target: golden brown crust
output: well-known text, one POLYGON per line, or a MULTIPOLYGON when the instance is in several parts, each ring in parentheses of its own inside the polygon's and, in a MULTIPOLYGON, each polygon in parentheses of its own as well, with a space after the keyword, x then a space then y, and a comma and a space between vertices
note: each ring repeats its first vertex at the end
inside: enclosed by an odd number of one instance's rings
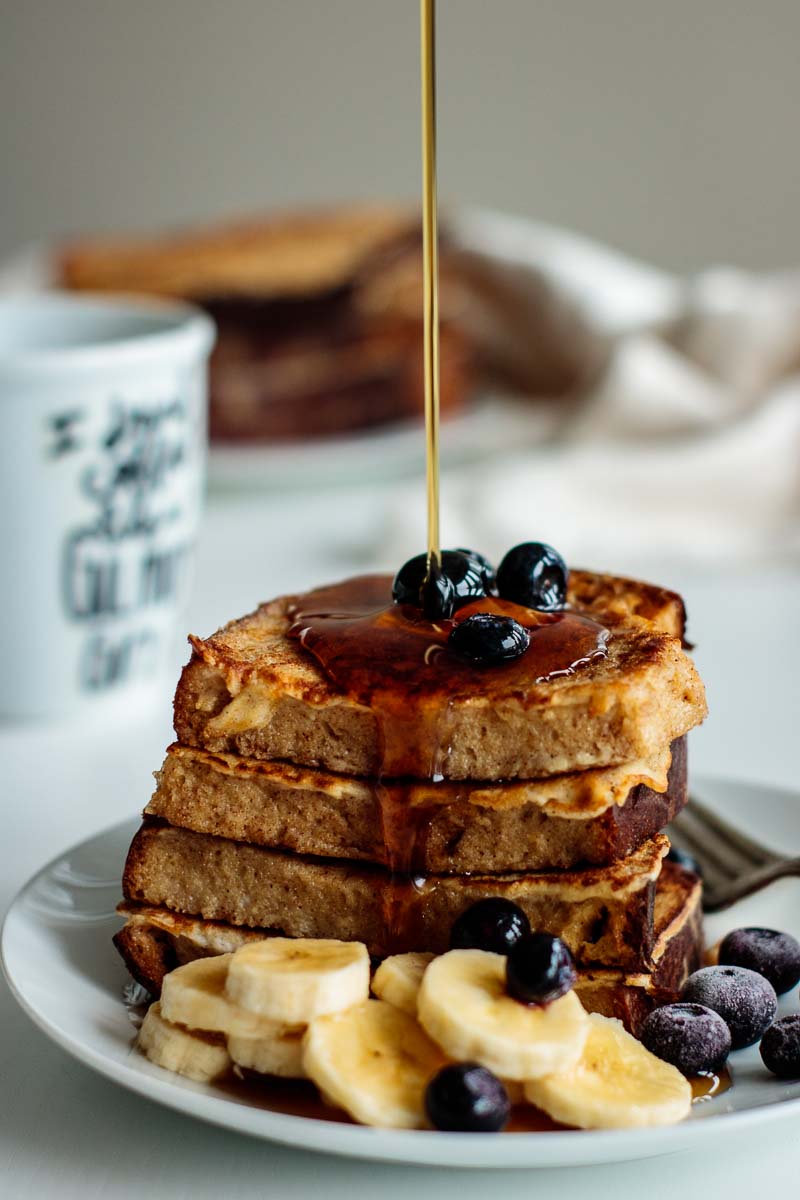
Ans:
POLYGON ((644 974, 626 974, 617 970, 593 970, 583 972, 576 988, 583 1004, 588 1010, 621 1020, 636 1035, 644 1019, 653 1008, 677 1000, 686 978, 703 963, 704 942, 701 883, 694 874, 669 861, 665 861, 657 886, 654 913, 655 940, 652 971, 644 974))
POLYGON ((563 937, 580 963, 611 965, 626 969, 649 969, 653 947, 653 909, 655 886, 669 842, 659 834, 629 857, 608 867, 573 871, 473 876, 431 876, 422 883, 394 877, 380 868, 293 855, 166 826, 145 823, 131 845, 123 876, 123 894, 127 901, 171 908, 175 911, 241 926, 280 927, 288 937, 327 937, 364 941, 375 957, 410 949, 441 952, 448 948, 450 927, 458 914, 475 901, 493 895, 507 896, 526 911, 533 926, 563 937))
POLYGON ((263 298, 330 292, 344 285, 361 269, 368 256, 399 240, 417 236, 418 216, 404 208, 375 205, 351 205, 336 209, 276 214, 270 218, 168 234, 160 237, 95 238, 64 246, 59 262, 61 283, 74 289, 152 294, 196 299, 254 295, 263 298))
MULTIPOLYGON (((576 609, 601 618, 611 627, 607 658, 592 661, 575 674, 532 685, 525 695, 449 697, 441 718, 446 724, 439 770, 446 779, 533 778, 622 763, 649 756, 703 720, 706 710, 703 686, 692 663, 676 638, 656 629, 653 623, 682 627, 676 594, 621 579, 575 572, 576 609), (586 595, 584 609, 576 602, 586 595)), ((280 759, 351 775, 376 776, 381 767, 381 731, 376 713, 339 692, 297 642, 287 637, 294 597, 282 597, 229 624, 208 639, 190 638, 194 655, 182 674, 175 697, 175 728, 180 742, 214 752, 229 752, 259 759, 280 759)), ((402 774, 423 779, 428 774, 425 747, 409 746, 402 774)))
POLYGON ((686 612, 682 597, 669 589, 624 577, 572 569, 569 580, 569 602, 578 608, 606 621, 613 617, 626 621, 635 618, 642 621, 648 626, 679 640, 684 640, 686 629, 686 612))
POLYGON ((373 782, 277 762, 260 761, 173 745, 157 777, 158 786, 144 814, 194 831, 313 856, 365 861, 416 873, 453 874, 568 868, 581 864, 607 864, 626 856, 666 825, 687 802, 685 742, 683 738, 649 762, 518 783, 377 784, 373 782))
POLYGON ((246 929, 190 917, 164 909, 122 905, 118 910, 127 920, 112 940, 134 979, 154 996, 160 995, 162 981, 165 974, 179 966, 200 957, 232 952, 248 941, 259 940, 274 931, 246 929))
MULTIPOLYGON (((663 949, 651 973, 628 974, 614 970, 581 970, 576 990, 589 1011, 595 1011, 623 1020, 634 1032, 654 1005, 675 999, 683 982, 700 963, 703 948, 702 917, 696 878, 667 861, 658 880, 655 908, 655 934, 663 949)), ((160 994, 163 974, 191 958, 232 951, 245 943, 267 936, 269 931, 187 917, 162 907, 123 903, 119 910, 127 922, 114 941, 134 977, 156 996, 160 994)))

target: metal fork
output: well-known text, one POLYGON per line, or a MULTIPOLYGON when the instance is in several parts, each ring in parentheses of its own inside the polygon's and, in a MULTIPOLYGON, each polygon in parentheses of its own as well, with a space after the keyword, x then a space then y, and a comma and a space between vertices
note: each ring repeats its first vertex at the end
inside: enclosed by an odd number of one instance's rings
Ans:
POLYGON ((744 835, 695 798, 691 797, 687 806, 673 821, 667 832, 676 848, 686 850, 697 862, 704 884, 704 909, 708 912, 720 911, 778 879, 793 876, 800 877, 800 857, 784 857, 771 851, 744 835))

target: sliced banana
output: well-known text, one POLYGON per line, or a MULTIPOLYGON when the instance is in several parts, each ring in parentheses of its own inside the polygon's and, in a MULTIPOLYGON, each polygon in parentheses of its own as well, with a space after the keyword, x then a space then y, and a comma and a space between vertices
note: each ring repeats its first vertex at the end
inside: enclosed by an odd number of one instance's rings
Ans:
POLYGON ((226 1046, 201 1033, 193 1032, 173 1024, 163 1018, 160 1003, 156 1002, 148 1010, 138 1035, 138 1046, 148 1058, 158 1066, 202 1083, 213 1082, 225 1074, 232 1064, 226 1046))
POLYGON ((226 993, 227 976, 233 953, 201 958, 176 968, 164 977, 160 1002, 162 1016, 168 1021, 194 1029, 237 1036, 272 1038, 285 1027, 243 1009, 231 1002, 226 993))
POLYGON ((386 958, 377 969, 372 980, 372 991, 375 996, 392 1004, 413 1016, 417 1014, 417 1001, 419 990, 424 972, 434 958, 433 954, 421 952, 411 952, 396 955, 386 958))
POLYGON ((233 956, 228 969, 226 991, 229 999, 246 1010, 284 1025, 296 1027, 308 1023, 317 1017, 339 1011, 366 999, 369 992, 369 958, 366 947, 363 943, 320 939, 276 938, 243 946, 233 956))
POLYGON ((323 1094, 327 1102, 343 1109, 359 1123, 388 1128, 419 1128, 425 1125, 424 1094, 429 1080, 445 1063, 445 1057, 412 1017, 399 1008, 382 1000, 369 999, 342 1012, 317 1018, 308 1026, 303 1045, 303 1064, 306 1072, 323 1094))
POLYGON ((191 1029, 227 1033, 229 1029, 232 1006, 225 993, 225 987, 229 965, 233 955, 229 954, 200 958, 176 968, 165 976, 162 985, 160 1008, 161 1014, 165 1020, 186 1026, 191 1029))
POLYGON ((228 1051, 233 1062, 240 1066, 262 1074, 296 1079, 304 1078, 302 1045, 305 1027, 292 1029, 275 1024, 271 1035, 236 1035, 228 1038, 228 1051))
POLYGON ((526 1098, 559 1122, 585 1129, 605 1129, 674 1124, 685 1118, 691 1109, 692 1093, 690 1084, 675 1067, 657 1058, 625 1030, 620 1021, 593 1013, 588 1019, 589 1033, 581 1058, 575 1066, 561 1073, 525 1082, 526 1098))
POLYGON ((503 956, 478 950, 453 950, 434 960, 425 971, 418 996, 418 1016, 423 1027, 449 1057, 458 1061, 476 1060, 505 1080, 521 1081, 567 1070, 579 1060, 588 1033, 588 1017, 575 993, 570 992, 544 1007, 525 1006, 507 995, 505 987, 506 960, 503 956))

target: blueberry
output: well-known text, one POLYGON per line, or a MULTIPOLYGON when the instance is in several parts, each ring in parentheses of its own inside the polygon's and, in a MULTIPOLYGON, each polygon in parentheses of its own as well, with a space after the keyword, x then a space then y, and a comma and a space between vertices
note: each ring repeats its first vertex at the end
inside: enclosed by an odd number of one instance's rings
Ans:
POLYGON ((702 875, 699 865, 694 857, 688 851, 684 850, 673 844, 672 844, 667 855, 667 860, 675 863, 682 868, 702 877, 702 875))
POLYGON ((420 588, 418 601, 426 617, 433 622, 452 617, 456 604, 456 593, 455 586, 450 578, 442 572, 441 567, 434 566, 427 575, 420 588))
POLYGON ((481 572, 483 578, 485 589, 487 594, 496 594, 496 574, 495 569, 486 557, 478 552, 464 548, 458 548, 456 552, 467 556, 477 564, 481 572))
POLYGON ((773 1022, 777 1009, 777 998, 773 986, 762 976, 751 970, 736 966, 713 966, 700 969, 690 976, 683 988, 682 999, 687 1002, 705 1005, 719 1014, 730 1028, 733 1050, 753 1044, 773 1022))
MULTIPOLYGON (((452 601, 448 597, 449 611, 434 611, 434 605, 424 605, 422 591, 428 572, 427 554, 420 554, 409 560, 403 565, 393 581, 392 594, 395 603, 427 608, 425 613, 433 619, 451 616, 454 610, 471 601, 483 598, 486 594, 483 568, 480 562, 465 552, 446 550, 441 553, 440 572, 453 586, 452 601)), ((441 585, 442 591, 447 590, 445 585, 441 585)))
POLYGON ((518 545, 506 554, 497 571, 497 586, 499 595, 503 598, 525 606, 545 611, 559 610, 564 607, 566 600, 568 570, 562 557, 551 547, 543 543, 532 542, 518 545))
POLYGON ((800 1079, 800 1015, 795 1014, 778 1019, 765 1033, 760 1043, 760 1053, 765 1066, 780 1079, 800 1079))
POLYGON ((716 1072, 722 1067, 731 1049, 731 1033, 723 1018, 710 1008, 696 1003, 674 1003, 659 1008, 650 1013, 643 1023, 640 1033, 640 1040, 651 1053, 674 1066, 684 1074, 690 1076, 705 1072, 716 1072))
POLYGON ((490 1070, 476 1063, 467 1062, 449 1065, 440 1070, 428 1084, 425 1095, 426 1112, 431 1123, 437 1130, 461 1132, 498 1132, 504 1128, 510 1116, 510 1101, 504 1085, 490 1070))
POLYGON ((519 940, 531 932, 527 916, 517 905, 503 898, 495 897, 475 902, 457 918, 451 929, 450 949, 478 949, 506 955, 519 940))
POLYGON ((544 1005, 556 1000, 572 988, 577 977, 571 954, 565 944, 558 938, 545 933, 533 933, 517 941, 508 954, 506 970, 506 989, 509 995, 523 1003, 544 1005))
POLYGON ((800 942, 790 934, 766 928, 748 927, 735 930, 728 934, 720 945, 719 954, 719 964, 744 967, 757 972, 768 980, 779 996, 792 989, 800 980, 800 942))
POLYGON ((530 636, 527 630, 512 618, 488 613, 475 613, 454 626, 449 636, 448 645, 455 653, 477 665, 494 665, 514 660, 523 654, 530 644, 530 636))

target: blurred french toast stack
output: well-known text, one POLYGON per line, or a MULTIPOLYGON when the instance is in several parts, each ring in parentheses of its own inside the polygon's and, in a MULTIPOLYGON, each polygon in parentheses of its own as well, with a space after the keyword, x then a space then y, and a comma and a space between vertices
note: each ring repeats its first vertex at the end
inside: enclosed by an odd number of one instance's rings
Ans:
POLYGON ((506 897, 522 909, 533 927, 562 937, 579 967, 578 993, 588 1009, 621 1018, 634 1030, 654 1003, 674 994, 699 962, 701 939, 700 883, 666 856, 669 844, 661 831, 687 801, 686 733, 706 715, 703 686, 682 645, 685 615, 680 597, 661 587, 574 570, 562 610, 548 613, 497 598, 496 590, 462 605, 449 620, 432 622, 411 605, 394 602, 391 577, 365 576, 300 596, 280 597, 205 639, 195 638, 175 696, 176 743, 170 747, 125 866, 122 912, 127 922, 115 940, 132 973, 155 995, 167 970, 198 956, 227 952, 269 933, 364 942, 375 960, 411 950, 437 954, 449 949, 452 925, 476 900, 506 897), (462 620, 488 611, 512 616, 528 630, 529 646, 515 661, 486 667, 459 658, 449 634, 462 620))
MULTIPOLYGON (((210 365, 210 437, 215 443, 283 442, 351 433, 419 419, 423 405, 421 228, 418 214, 405 208, 360 204, 324 210, 295 211, 243 222, 154 236, 91 237, 63 246, 57 281, 69 289, 102 293, 132 293, 190 301, 204 308, 217 322, 218 339, 210 365)), ((606 349, 570 305, 534 272, 521 278, 492 259, 460 244, 444 219, 440 247, 440 399, 443 418, 462 411, 478 389, 497 387, 551 400, 575 394, 601 367, 606 349)))

